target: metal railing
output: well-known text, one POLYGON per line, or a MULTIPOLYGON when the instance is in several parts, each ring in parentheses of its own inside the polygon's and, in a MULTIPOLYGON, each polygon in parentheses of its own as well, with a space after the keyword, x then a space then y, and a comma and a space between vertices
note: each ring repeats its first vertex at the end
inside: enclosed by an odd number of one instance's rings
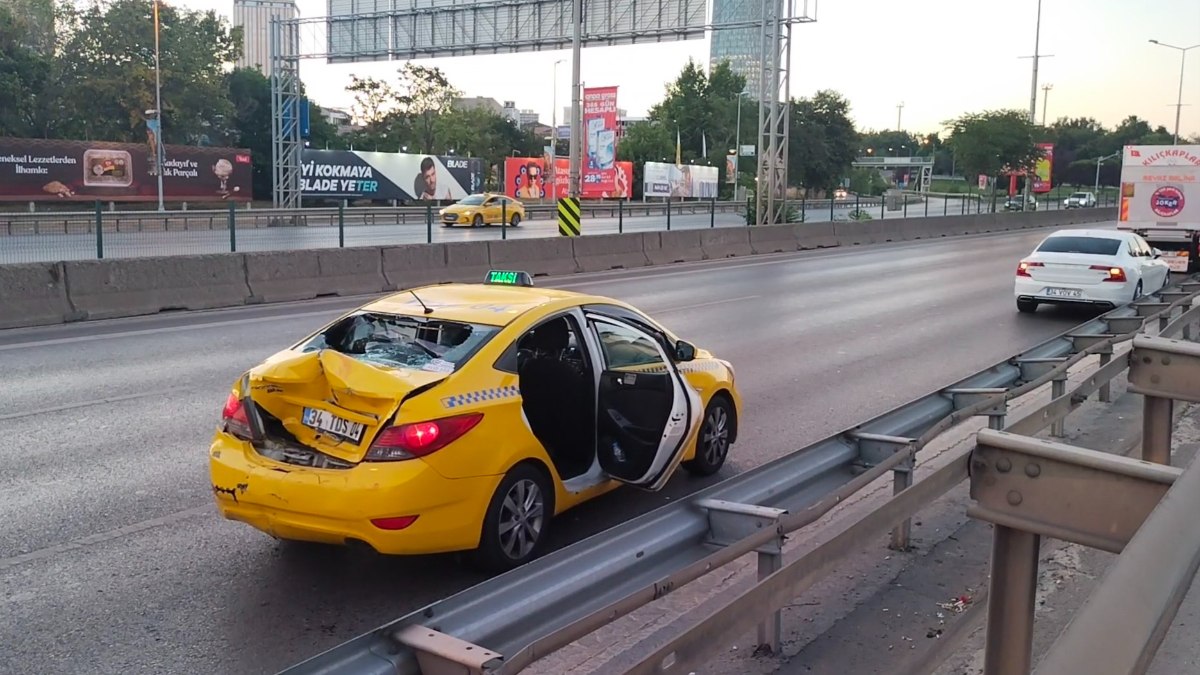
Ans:
MULTIPOLYGON (((1127 361, 1113 358, 1114 346, 1133 339, 1148 320, 1157 319, 1162 330, 1180 309, 1200 296, 1200 282, 1192 280, 1111 312, 947 388, 892 411, 869 422, 701 491, 683 502, 664 507, 429 606, 291 668, 288 673, 391 673, 432 675, 448 664, 472 673, 516 673, 542 657, 753 552, 759 557, 759 582, 627 668, 628 673, 687 673, 698 669, 728 638, 758 628, 759 645, 777 652, 780 642, 779 611, 828 573, 847 555, 862 549, 873 537, 891 530, 893 546, 906 549, 911 516, 968 478, 972 450, 954 451, 948 464, 913 484, 917 453, 938 435, 977 415, 988 417, 990 429, 1027 434, 1054 427, 1093 394, 1109 399, 1108 382, 1127 368, 1127 361), (783 537, 810 525, 887 472, 893 472, 894 495, 884 505, 815 548, 783 564, 783 537), (1009 402, 1051 384, 1051 401, 1007 426, 1009 402), (1070 368, 1095 354, 1102 365, 1072 392, 1066 389, 1070 368)), ((1184 327, 1200 319, 1196 310, 1188 310, 1170 325, 1184 327)))

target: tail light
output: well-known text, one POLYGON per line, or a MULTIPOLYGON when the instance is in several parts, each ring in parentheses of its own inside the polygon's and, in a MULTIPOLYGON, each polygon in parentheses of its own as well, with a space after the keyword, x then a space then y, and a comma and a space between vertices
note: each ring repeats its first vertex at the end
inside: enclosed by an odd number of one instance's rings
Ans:
POLYGON ((231 392, 224 406, 222 414, 222 430, 244 440, 252 440, 253 434, 244 402, 236 393, 231 392))
POLYGON ((426 421, 385 427, 373 442, 364 459, 366 461, 402 461, 426 456, 443 448, 461 437, 477 425, 483 416, 481 412, 426 421))
POLYGON ((1124 269, 1120 267, 1100 265, 1092 265, 1089 269, 1104 271, 1109 275, 1103 280, 1107 282, 1124 282, 1128 280, 1124 269))
POLYGON ((1045 265, 1040 262, 1029 262, 1024 261, 1020 262, 1016 272, 1016 276, 1031 277, 1028 269, 1035 267, 1042 267, 1045 265))

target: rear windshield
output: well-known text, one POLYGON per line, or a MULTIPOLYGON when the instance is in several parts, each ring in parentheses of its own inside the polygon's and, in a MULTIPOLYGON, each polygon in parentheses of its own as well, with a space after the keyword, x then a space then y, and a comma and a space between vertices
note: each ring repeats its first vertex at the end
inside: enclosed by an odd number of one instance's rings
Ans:
POLYGON ((440 372, 452 372, 467 361, 501 329, 497 326, 379 313, 361 313, 344 318, 310 340, 301 350, 306 352, 324 349, 331 349, 375 365, 392 368, 404 368, 440 372))
POLYGON ((1074 253, 1097 255, 1113 255, 1117 254, 1122 243, 1119 239, 1077 236, 1057 236, 1046 239, 1038 248, 1038 252, 1051 252, 1074 253))

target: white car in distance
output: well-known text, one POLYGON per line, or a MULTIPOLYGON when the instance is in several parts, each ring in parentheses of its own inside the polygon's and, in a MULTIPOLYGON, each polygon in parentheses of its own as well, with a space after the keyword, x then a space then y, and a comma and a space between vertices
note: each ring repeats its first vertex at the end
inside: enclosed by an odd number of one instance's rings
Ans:
POLYGON ((1095 305, 1112 308, 1125 304, 1145 294, 1158 291, 1169 283, 1169 265, 1160 258, 1161 252, 1153 248, 1140 236, 1131 232, 1104 230, 1072 229, 1057 231, 1042 240, 1030 255, 1021 260, 1017 268, 1014 291, 1018 310, 1022 312, 1035 312, 1040 304, 1095 305))

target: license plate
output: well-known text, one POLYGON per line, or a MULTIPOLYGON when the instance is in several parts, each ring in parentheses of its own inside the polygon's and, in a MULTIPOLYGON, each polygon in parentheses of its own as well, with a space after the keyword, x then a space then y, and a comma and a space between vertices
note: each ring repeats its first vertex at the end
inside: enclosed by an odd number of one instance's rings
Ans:
POLYGON ((364 424, 356 423, 334 415, 324 410, 306 407, 303 412, 302 423, 306 426, 358 442, 361 438, 365 428, 364 424))
POLYGON ((1046 295, 1050 297, 1059 297, 1076 298, 1081 297, 1081 291, 1078 289, 1054 288, 1046 288, 1046 295))

